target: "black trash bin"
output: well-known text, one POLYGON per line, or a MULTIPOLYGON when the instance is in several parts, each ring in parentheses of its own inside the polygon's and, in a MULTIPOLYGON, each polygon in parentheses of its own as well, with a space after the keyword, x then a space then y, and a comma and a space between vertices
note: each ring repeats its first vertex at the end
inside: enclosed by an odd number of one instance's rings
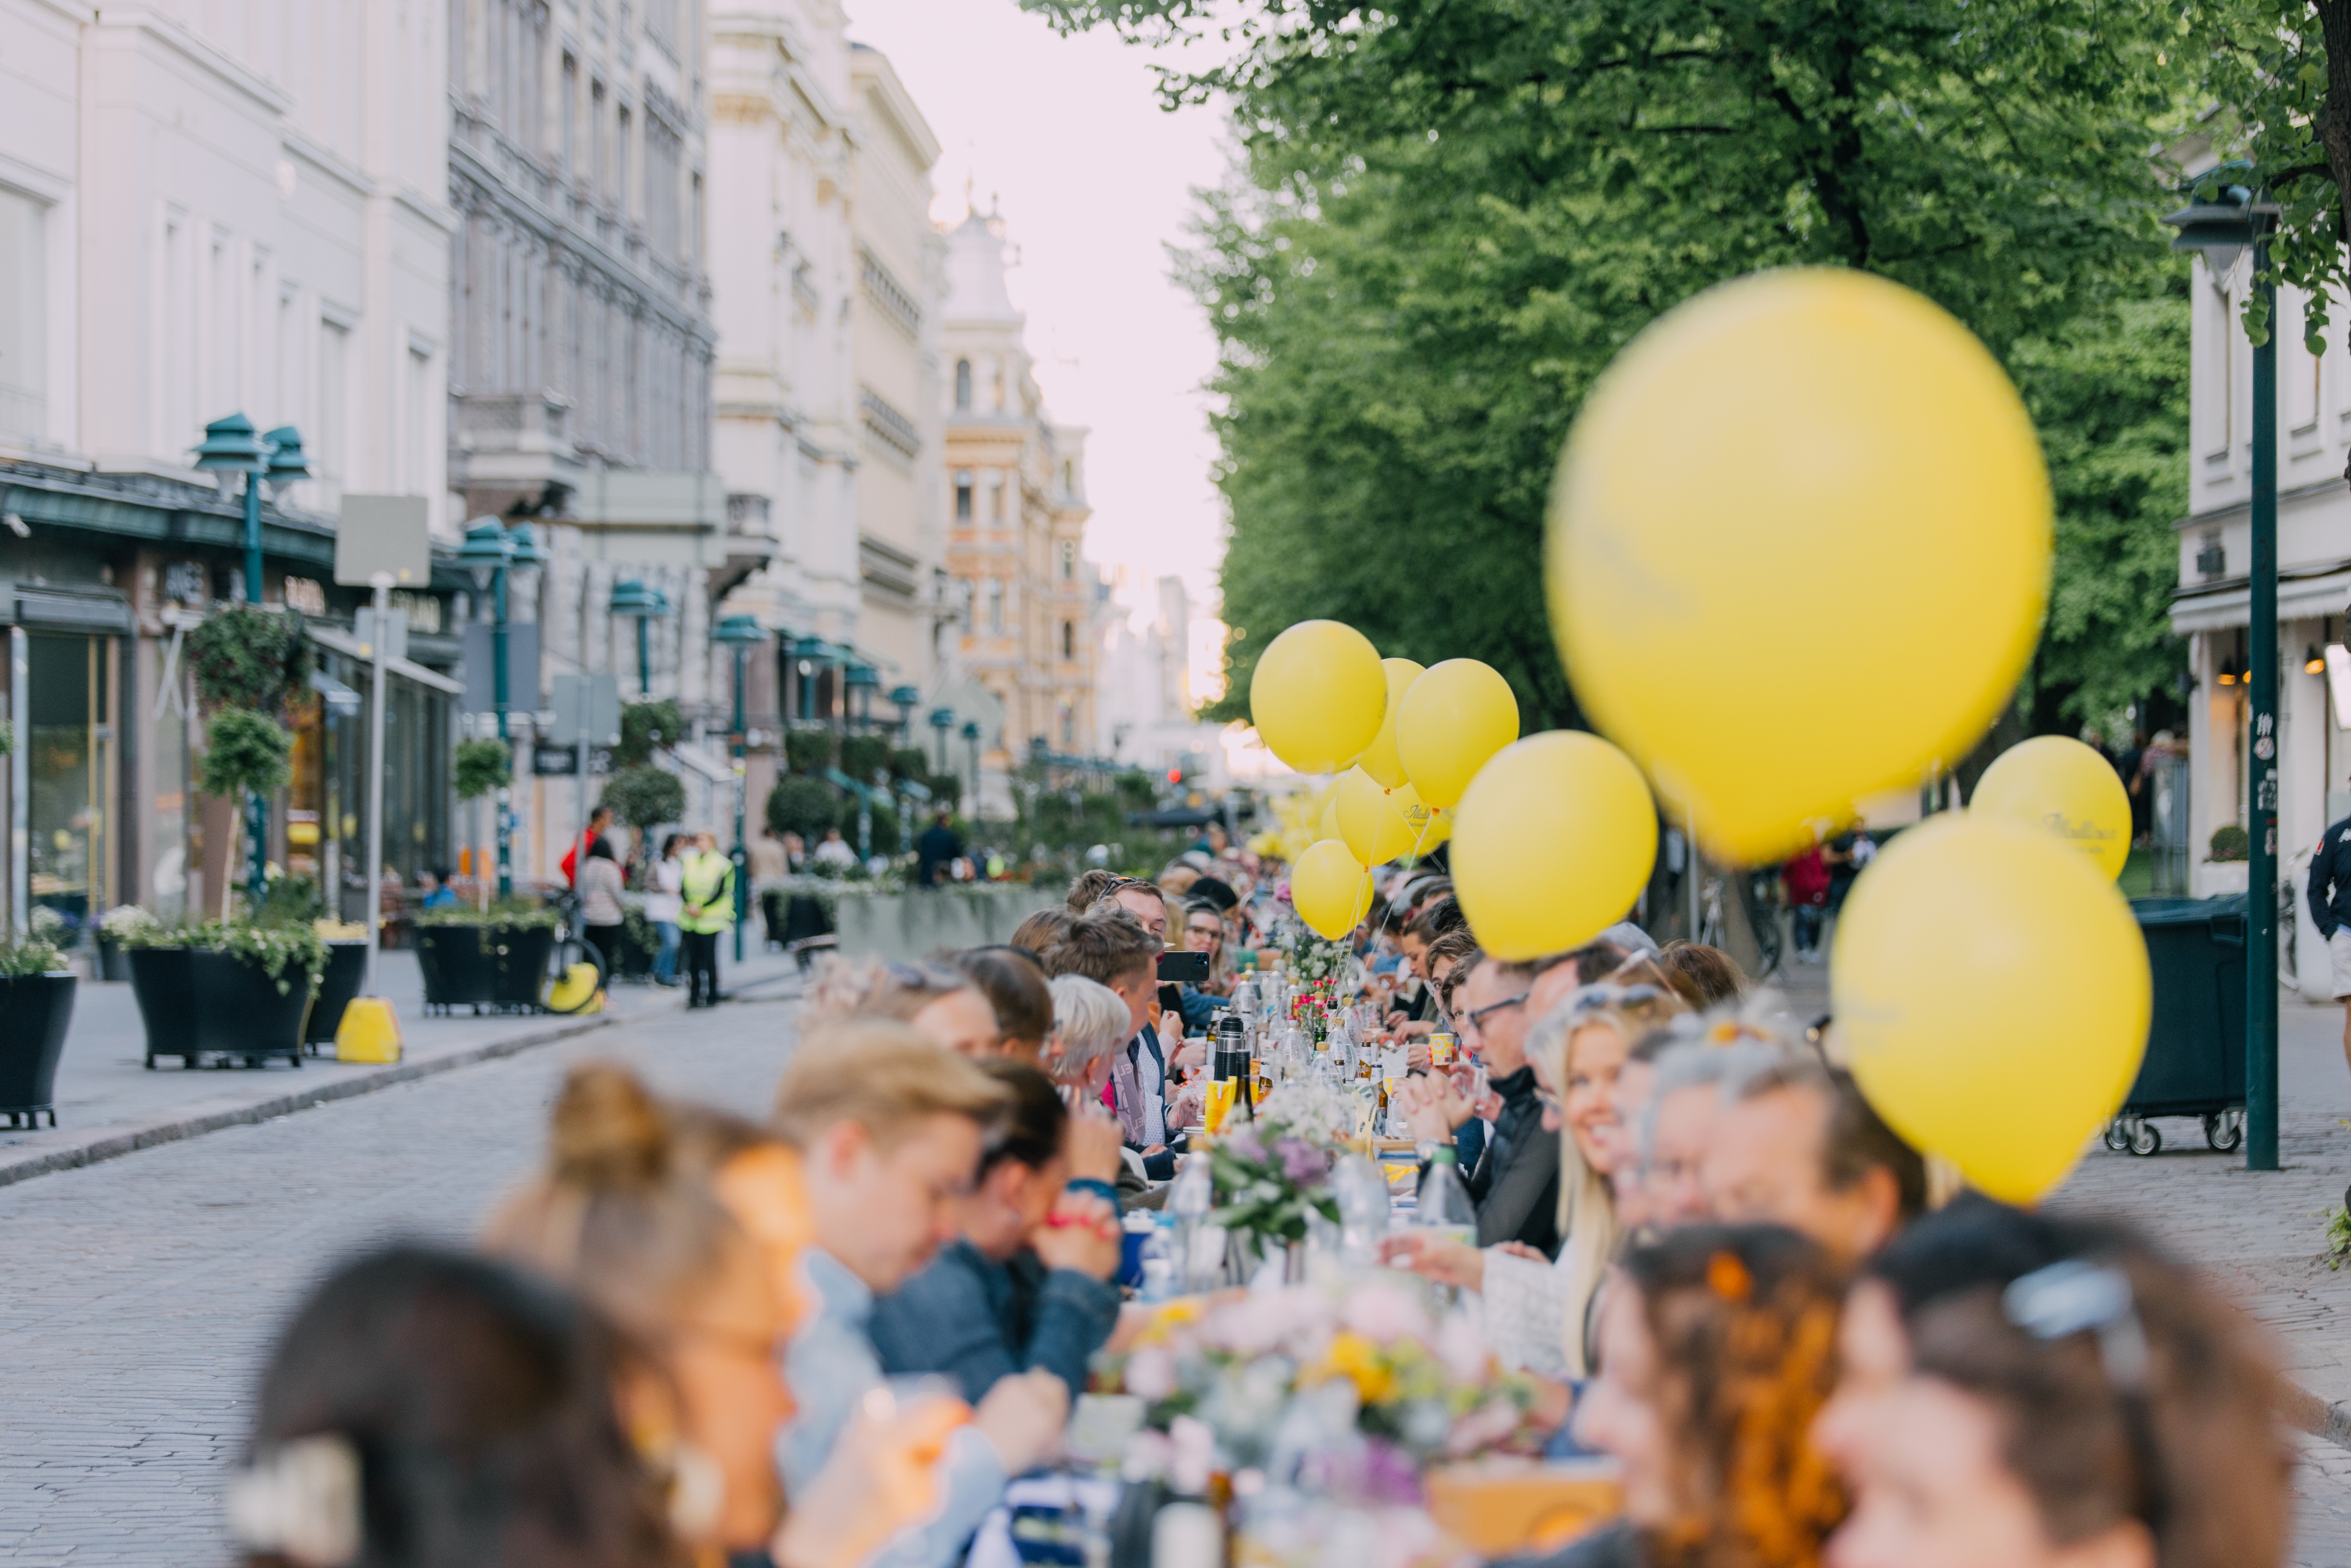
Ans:
POLYGON ((2161 1147, 2160 1134, 2146 1119, 2163 1115, 2200 1118, 2209 1145, 2225 1153, 2241 1145, 2245 1105, 2246 968, 2247 894, 2206 899, 2156 898, 2133 900, 2133 909, 2147 941, 2152 975, 2152 1009, 2148 1043, 2137 1079, 2104 1137, 2110 1149, 2150 1155, 2161 1147))

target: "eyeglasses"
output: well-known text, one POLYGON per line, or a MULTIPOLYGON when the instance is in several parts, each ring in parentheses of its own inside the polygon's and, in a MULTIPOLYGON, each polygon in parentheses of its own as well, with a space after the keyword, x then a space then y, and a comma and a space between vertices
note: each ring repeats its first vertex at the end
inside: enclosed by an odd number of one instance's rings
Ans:
POLYGON ((1503 1009, 1524 1005, 1530 993, 1522 992, 1516 996, 1473 1009, 1460 1016, 1483 1031, 1485 1018, 1503 1009))
POLYGON ((935 965, 908 963, 901 961, 885 961, 883 967, 886 978, 903 989, 943 992, 961 990, 973 983, 959 971, 935 965))
POLYGON ((2150 1355, 2128 1278, 2119 1267, 2070 1259, 2018 1278, 2002 1291, 2002 1311, 2011 1322, 2040 1341, 2052 1341, 2095 1330, 2107 1375, 2118 1388, 2136 1390, 2144 1384, 2150 1355))

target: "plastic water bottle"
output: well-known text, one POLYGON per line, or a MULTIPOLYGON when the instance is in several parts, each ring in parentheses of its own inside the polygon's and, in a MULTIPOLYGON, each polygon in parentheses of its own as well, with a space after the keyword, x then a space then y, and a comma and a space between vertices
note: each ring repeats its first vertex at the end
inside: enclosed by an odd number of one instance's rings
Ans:
POLYGON ((1128 1216, 1130 1221, 1141 1214, 1144 1220, 1144 1229, 1149 1231, 1142 1246, 1139 1299, 1146 1302, 1164 1302, 1178 1293, 1181 1282, 1179 1245, 1175 1234, 1177 1220, 1171 1215, 1152 1216, 1146 1211, 1137 1210, 1128 1216))
POLYGON ((1436 1147, 1419 1188, 1414 1218, 1416 1228, 1450 1237, 1472 1247, 1476 1246, 1477 1222, 1476 1210, 1458 1173, 1456 1149, 1446 1143, 1436 1147))
POLYGON ((1348 1155, 1340 1161, 1332 1177, 1341 1215, 1343 1258, 1353 1266, 1369 1268, 1378 1263, 1381 1241, 1385 1233, 1391 1207, 1386 1180, 1379 1166, 1362 1155, 1348 1155))
POLYGON ((1207 1272, 1197 1258, 1199 1234, 1214 1204, 1214 1191, 1207 1156, 1204 1154, 1186 1155, 1169 1194, 1165 1211, 1171 1216, 1182 1290, 1208 1289, 1214 1281, 1196 1278, 1207 1272))

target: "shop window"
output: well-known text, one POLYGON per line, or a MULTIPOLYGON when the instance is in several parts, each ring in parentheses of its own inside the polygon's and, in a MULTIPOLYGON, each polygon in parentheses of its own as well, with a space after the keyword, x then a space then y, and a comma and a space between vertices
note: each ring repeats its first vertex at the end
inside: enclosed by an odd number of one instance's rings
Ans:
POLYGON ((104 637, 38 634, 29 637, 30 690, 28 877, 32 901, 78 925, 108 908, 113 861, 114 726, 113 639, 104 637))
POLYGON ((973 381, 971 362, 967 359, 957 361, 955 369, 955 405, 957 410, 967 411, 971 408, 973 381))

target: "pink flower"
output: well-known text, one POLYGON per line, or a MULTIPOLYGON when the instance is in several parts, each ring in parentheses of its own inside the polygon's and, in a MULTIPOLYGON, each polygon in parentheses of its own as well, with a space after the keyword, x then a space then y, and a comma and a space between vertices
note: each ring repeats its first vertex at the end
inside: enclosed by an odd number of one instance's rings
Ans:
POLYGON ((1425 1337, 1428 1328, 1426 1315, 1414 1292, 1396 1285, 1376 1280, 1361 1285, 1349 1295, 1341 1312, 1344 1324, 1380 1344, 1408 1337, 1425 1337))
POLYGON ((1433 1348, 1439 1360, 1458 1380, 1477 1383, 1486 1377, 1490 1368, 1490 1355, 1483 1336, 1466 1312, 1457 1312, 1448 1314, 1439 1325, 1433 1348))
POLYGON ((1123 1373, 1123 1383, 1128 1392, 1155 1403, 1172 1395, 1176 1385, 1176 1360, 1166 1349, 1157 1346, 1145 1346, 1136 1350, 1128 1359, 1123 1373))

